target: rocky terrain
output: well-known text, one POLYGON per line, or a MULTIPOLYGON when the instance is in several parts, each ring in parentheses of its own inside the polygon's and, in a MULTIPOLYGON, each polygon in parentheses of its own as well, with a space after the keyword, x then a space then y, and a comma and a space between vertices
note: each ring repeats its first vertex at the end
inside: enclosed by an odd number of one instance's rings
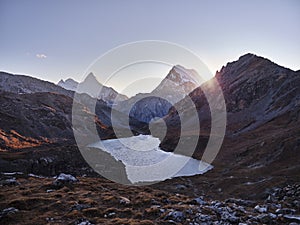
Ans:
POLYGON ((33 175, 28 176, 20 173, 3 174, 0 183, 2 192, 0 194, 0 223, 5 224, 110 224, 188 224, 240 224, 288 224, 292 225, 299 224, 300 220, 299 212, 300 208, 300 184, 289 185, 282 188, 275 187, 269 190, 266 198, 258 201, 230 198, 222 200, 216 200, 204 195, 198 195, 185 191, 186 185, 176 185, 177 178, 174 182, 173 188, 166 192, 155 186, 145 187, 123 186, 100 178, 74 177, 68 174, 61 174, 55 178, 38 177, 33 175))

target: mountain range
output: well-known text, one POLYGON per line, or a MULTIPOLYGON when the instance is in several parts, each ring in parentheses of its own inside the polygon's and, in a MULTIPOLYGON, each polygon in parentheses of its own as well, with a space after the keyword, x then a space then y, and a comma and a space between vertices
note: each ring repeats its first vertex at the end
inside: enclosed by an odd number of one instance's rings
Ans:
MULTIPOLYGON (((98 133, 101 139, 116 138, 111 121, 112 110, 118 115, 116 124, 120 130, 124 129, 124 136, 133 135, 126 130, 126 117, 130 116, 130 128, 134 135, 151 133, 161 139, 160 148, 166 151, 174 151, 179 141, 189 144, 192 138, 198 139, 196 150, 192 156, 197 159, 203 159, 203 153, 211 135, 218 136, 218 133, 211 134, 211 114, 210 108, 205 93, 215 94, 217 85, 222 89, 226 105, 227 117, 226 133, 222 147, 213 163, 214 169, 208 172, 206 176, 196 176, 189 179, 200 189, 204 189, 215 195, 229 196, 234 194, 238 196, 252 195, 256 197, 263 194, 266 189, 286 182, 299 180, 300 164, 299 154, 300 144, 300 128, 299 124, 300 106, 300 71, 294 71, 276 64, 267 59, 251 54, 242 55, 237 61, 229 63, 216 73, 215 77, 200 86, 195 80, 196 72, 178 65, 173 67, 162 82, 150 93, 141 93, 129 98, 121 95, 123 101, 113 102, 118 94, 114 89, 104 86, 98 82, 93 74, 87 76, 86 81, 94 83, 96 89, 100 87, 105 91, 99 96, 95 96, 91 93, 79 93, 83 101, 78 103, 74 97, 74 92, 79 83, 70 79, 55 84, 30 77, 0 72, 0 99, 1 103, 0 116, 0 127, 1 171, 14 171, 33 172, 48 176, 67 171, 82 174, 81 168, 87 167, 78 153, 73 133, 72 120, 81 120, 92 114, 92 102, 96 102, 95 121, 88 121, 96 124, 98 133), (193 101, 198 116, 182 122, 180 118, 184 116, 188 117, 191 110, 189 99, 193 101), (61 158, 65 160, 51 160, 51 170, 38 161, 43 157, 61 158), (80 105, 80 117, 72 119, 72 103, 80 105), (161 137, 154 131, 159 130, 166 125, 166 136, 161 137), (64 162, 72 161, 75 155, 78 162, 76 166, 64 162), (200 131, 196 129, 192 121, 200 121, 200 131), (181 126, 190 128, 182 133, 181 126), (150 130, 150 125, 157 127, 150 130)), ((97 140, 85 127, 80 131, 88 143, 97 140)), ((171 180, 162 183, 167 187, 171 180)), ((179 153, 186 154, 185 149, 181 149, 179 153)))
MULTIPOLYGON (((127 99, 128 99, 128 97, 124 95, 120 94, 112 88, 101 84, 97 79, 93 73, 91 73, 84 79, 83 83, 87 83, 91 89, 92 90, 86 90, 91 97, 100 99, 110 104, 111 104, 115 101, 117 96, 118 96, 117 100, 119 101, 123 101, 127 99), (94 92, 95 94, 99 90, 101 90, 98 96, 95 96, 94 92)), ((61 80, 60 80, 57 85, 67 90, 68 90, 80 92, 79 90, 77 91, 77 90, 79 83, 71 78, 70 78, 65 81, 61 80)))

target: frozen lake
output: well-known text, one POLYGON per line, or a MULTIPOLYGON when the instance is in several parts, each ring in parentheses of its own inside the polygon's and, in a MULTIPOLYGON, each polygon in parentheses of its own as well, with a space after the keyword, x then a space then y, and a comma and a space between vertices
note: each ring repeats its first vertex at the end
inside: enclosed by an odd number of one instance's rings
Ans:
POLYGON ((127 138, 113 139, 99 142, 89 145, 91 147, 98 148, 110 154, 117 160, 122 162, 125 166, 126 173, 129 181, 133 183, 161 181, 175 177, 188 176, 192 176, 198 174, 202 174, 213 168, 211 165, 199 160, 194 159, 190 157, 185 156, 163 151, 159 148, 160 140, 150 135, 140 135, 127 138))

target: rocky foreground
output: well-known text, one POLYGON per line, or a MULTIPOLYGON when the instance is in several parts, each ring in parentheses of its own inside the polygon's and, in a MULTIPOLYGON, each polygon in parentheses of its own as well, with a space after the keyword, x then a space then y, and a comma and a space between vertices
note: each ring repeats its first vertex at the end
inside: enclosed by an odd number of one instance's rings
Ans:
POLYGON ((288 224, 292 225, 300 224, 300 183, 281 187, 277 187, 270 190, 266 199, 262 200, 251 200, 231 198, 220 201, 204 195, 200 196, 190 196, 188 192, 182 192, 186 185, 176 185, 172 191, 165 191, 153 186, 136 187, 119 185, 102 178, 74 177, 68 174, 61 174, 55 178, 38 177, 31 174, 27 175, 20 173, 7 173, 1 175, 0 210, 0 224, 78 224, 82 225, 93 224, 216 224, 288 224))

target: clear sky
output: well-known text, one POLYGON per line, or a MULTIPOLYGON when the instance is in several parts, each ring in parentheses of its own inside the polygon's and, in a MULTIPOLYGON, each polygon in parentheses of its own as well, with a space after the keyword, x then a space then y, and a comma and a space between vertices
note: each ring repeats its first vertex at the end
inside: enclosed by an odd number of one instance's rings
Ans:
POLYGON ((249 52, 266 57, 279 64, 295 70, 300 70, 300 0, 257 0, 245 1, 235 0, 223 1, 209 0, 205 1, 197 0, 180 1, 172 0, 147 0, 125 1, 121 0, 101 1, 52 0, 47 1, 29 0, 24 1, 14 0, 0 0, 0 70, 15 73, 29 75, 54 82, 71 77, 77 80, 81 80, 84 72, 93 60, 112 48, 125 43, 142 40, 159 40, 168 41, 182 45, 196 53, 213 73, 229 61, 235 60, 241 55, 249 52))

